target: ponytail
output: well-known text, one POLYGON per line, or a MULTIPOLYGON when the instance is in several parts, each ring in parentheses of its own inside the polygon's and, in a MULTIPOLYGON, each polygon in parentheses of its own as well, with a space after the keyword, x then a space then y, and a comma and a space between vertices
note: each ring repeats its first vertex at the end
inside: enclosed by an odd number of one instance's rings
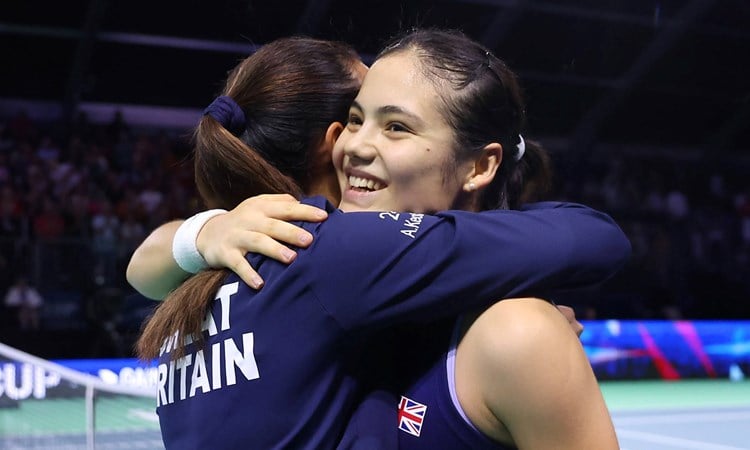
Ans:
POLYGON ((184 355, 186 337, 190 337, 201 347, 204 341, 202 330, 203 322, 213 299, 226 276, 230 273, 227 269, 207 269, 189 278, 166 297, 147 320, 142 328, 140 336, 136 344, 136 354, 141 360, 148 361, 158 357, 163 344, 173 337, 177 336, 171 358, 176 359, 184 355))
MULTIPOLYGON (((298 185, 228 131, 209 115, 202 118, 195 132, 195 178, 198 189, 208 208, 232 209, 246 198, 265 193, 285 193, 300 197, 301 193, 298 185)), ((217 291, 230 271, 226 269, 211 269, 203 271, 188 279, 180 286, 169 294, 146 323, 136 346, 137 354, 141 359, 148 360, 159 356, 158 352, 162 344, 177 333, 178 338, 172 355, 173 359, 183 356, 185 338, 189 337, 200 346, 205 339, 202 332, 203 322, 217 291)))
POLYGON ((525 153, 512 170, 507 185, 508 209, 518 209, 522 204, 543 199, 550 191, 553 185, 553 171, 551 158, 546 150, 536 141, 525 140, 525 153))

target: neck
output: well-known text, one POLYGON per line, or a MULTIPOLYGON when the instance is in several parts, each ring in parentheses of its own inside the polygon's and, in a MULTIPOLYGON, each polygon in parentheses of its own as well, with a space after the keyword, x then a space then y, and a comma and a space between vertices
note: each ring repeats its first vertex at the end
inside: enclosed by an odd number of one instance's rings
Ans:
POLYGON ((459 195, 449 209, 457 210, 461 210, 465 211, 476 212, 480 211, 480 196, 476 193, 466 193, 464 192, 459 195))
POLYGON ((306 194, 311 195, 320 195, 324 196, 334 205, 338 205, 341 197, 341 193, 336 176, 323 175, 315 177, 309 181, 306 191, 306 194))

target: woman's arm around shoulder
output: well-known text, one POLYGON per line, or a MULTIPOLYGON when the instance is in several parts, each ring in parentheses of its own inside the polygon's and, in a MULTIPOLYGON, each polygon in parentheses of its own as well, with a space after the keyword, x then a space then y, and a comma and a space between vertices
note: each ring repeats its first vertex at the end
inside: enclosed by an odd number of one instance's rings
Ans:
POLYGON ((131 257, 126 272, 127 281, 141 294, 152 299, 161 300, 173 289, 181 284, 190 275, 179 267, 172 256, 172 240, 179 227, 184 221, 179 220, 163 224, 153 231, 135 251, 131 257))
MULTIPOLYGON (((246 283, 255 288, 261 288, 263 281, 244 256, 250 252, 255 252, 284 263, 289 263, 295 259, 297 253, 282 243, 304 249, 312 240, 310 233, 288 222, 294 220, 299 221, 318 222, 326 219, 327 215, 325 211, 310 205, 303 204, 290 195, 280 194, 276 195, 261 195, 247 199, 231 211, 210 217, 202 227, 198 227, 194 245, 209 267, 232 269, 246 283)), ((192 274, 179 267, 173 256, 173 241, 178 230, 185 221, 173 221, 158 227, 134 252, 127 268, 127 280, 136 290, 147 297, 160 300, 192 274)))

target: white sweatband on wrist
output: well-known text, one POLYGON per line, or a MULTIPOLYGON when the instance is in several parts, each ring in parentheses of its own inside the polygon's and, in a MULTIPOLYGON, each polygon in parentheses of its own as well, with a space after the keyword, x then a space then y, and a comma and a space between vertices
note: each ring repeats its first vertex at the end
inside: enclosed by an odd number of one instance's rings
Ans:
POLYGON ((216 216, 227 212, 227 210, 221 209, 213 209, 198 213, 186 220, 179 226, 173 239, 172 248, 172 254, 174 259, 179 267, 186 272, 193 274, 209 267, 207 263, 198 250, 196 243, 198 234, 208 220, 216 216))

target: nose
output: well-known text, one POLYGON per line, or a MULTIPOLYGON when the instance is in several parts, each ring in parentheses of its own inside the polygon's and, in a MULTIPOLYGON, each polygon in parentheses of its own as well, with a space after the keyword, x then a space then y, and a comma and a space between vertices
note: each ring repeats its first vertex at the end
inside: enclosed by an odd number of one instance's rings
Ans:
POLYGON ((375 143, 376 137, 371 127, 360 126, 358 130, 351 132, 350 136, 343 148, 345 156, 349 159, 352 164, 365 164, 374 160, 377 154, 377 149, 375 143))

